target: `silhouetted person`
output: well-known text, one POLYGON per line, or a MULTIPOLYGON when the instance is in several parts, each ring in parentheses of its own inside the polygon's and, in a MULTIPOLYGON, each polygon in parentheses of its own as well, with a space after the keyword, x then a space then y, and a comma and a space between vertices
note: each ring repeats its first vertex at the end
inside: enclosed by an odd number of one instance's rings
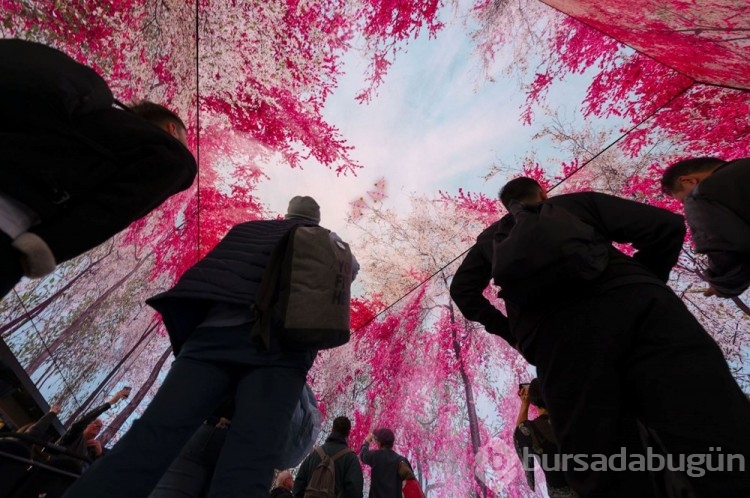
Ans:
MULTIPOLYGON (((348 439, 351 429, 351 422, 348 417, 340 416, 334 419, 330 435, 326 439, 325 443, 320 447, 325 454, 332 457, 341 454, 334 462, 336 483, 335 491, 337 497, 346 498, 363 498, 363 476, 361 466, 356 454, 352 451, 348 451, 348 439)), ((296 498, 303 498, 313 472, 322 459, 316 451, 312 451, 302 463, 294 481, 293 494, 296 498)))
POLYGON ((145 115, 113 107, 113 97, 105 82, 92 70, 51 47, 23 40, 3 39, 0 43, 0 162, 0 299, 12 290, 22 276, 37 278, 51 273, 57 265, 96 247, 157 207, 172 195, 189 187, 198 171, 195 159, 187 148, 185 126, 178 116, 164 107, 149 103, 139 108, 145 115))
POLYGON ((368 434, 360 450, 360 460, 371 467, 371 481, 369 498, 400 498, 402 494, 402 481, 398 473, 401 462, 408 460, 393 450, 395 436, 392 430, 387 428, 379 428, 368 434), (374 441, 379 448, 371 451, 370 445, 374 441))
MULTIPOLYGON (((216 464, 208 496, 266 496, 274 471, 282 461, 290 423, 304 387, 307 374, 318 352, 313 350, 293 350, 283 347, 277 333, 280 327, 274 323, 267 349, 263 349, 251 336, 256 318, 253 307, 272 252, 285 235, 298 225, 317 226, 321 217, 318 203, 309 196, 296 196, 290 202, 286 219, 258 220, 238 224, 202 259, 185 272, 173 288, 147 300, 149 304, 160 312, 170 337, 176 358, 162 385, 143 414, 105 457, 99 460, 67 493, 68 498, 132 498, 147 497, 181 449, 201 424, 226 397, 234 395, 232 422, 216 464)), ((331 294, 338 277, 351 277, 337 268, 330 271, 331 294)))
POLYGON ((696 252, 707 255, 708 265, 705 276, 711 286, 704 294, 725 297, 737 296, 750 287, 750 157, 727 162, 714 157, 700 157, 676 162, 666 169, 661 180, 663 192, 683 203, 686 219, 690 228, 696 252))
MULTIPOLYGON (((510 213, 481 233, 459 268, 451 284, 451 296, 468 319, 479 321, 510 342, 536 368, 544 399, 554 422, 554 431, 562 453, 572 455, 617 454, 623 441, 631 441, 636 430, 634 418, 646 427, 652 440, 658 440, 664 451, 675 455, 708 454, 711 448, 750 457, 750 404, 733 378, 719 347, 665 283, 682 247, 685 230, 682 218, 665 210, 595 192, 574 193, 549 198, 534 179, 519 178, 506 183, 499 196, 507 209, 516 201, 536 212, 545 204, 562 209, 590 227, 596 236, 610 242, 630 243, 636 251, 632 258, 609 246, 604 270, 594 280, 570 283, 545 294, 546 288, 538 289, 543 295, 523 305, 505 298, 508 318, 498 311, 489 312, 491 305, 482 294, 492 278, 493 246, 507 240, 516 220, 510 213)), ((567 471, 568 482, 581 496, 648 496, 652 489, 645 472, 577 470, 567 471)), ((711 472, 690 480, 698 493, 707 496, 744 496, 750 489, 750 476, 747 472, 711 472)), ((524 282, 533 288, 534 279, 524 282)))

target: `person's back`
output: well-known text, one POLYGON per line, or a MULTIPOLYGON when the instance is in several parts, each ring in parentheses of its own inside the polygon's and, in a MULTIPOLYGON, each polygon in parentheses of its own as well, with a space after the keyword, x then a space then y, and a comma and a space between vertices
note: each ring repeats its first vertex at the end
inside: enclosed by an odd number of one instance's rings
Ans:
MULTIPOLYGON (((659 285, 664 287, 672 267, 681 249, 685 228, 680 216, 642 204, 594 192, 580 192, 551 197, 543 202, 561 207, 588 225, 592 226, 603 238, 615 242, 630 243, 637 251, 634 256, 627 256, 612 246, 609 250, 608 262, 600 276, 589 282, 554 293, 522 306, 506 299, 506 306, 511 328, 511 336, 528 360, 534 363, 531 345, 536 327, 551 313, 589 296, 622 286, 634 284, 659 285)), ((510 233, 514 225, 512 215, 508 214, 497 225, 494 239, 510 233)))
POLYGON ((371 467, 371 480, 369 498, 400 498, 402 494, 402 484, 399 474, 399 463, 406 458, 393 450, 394 434, 390 429, 382 428, 375 430, 364 443, 360 451, 360 460, 371 467), (370 450, 370 442, 374 440, 379 444, 380 448, 375 450, 370 450))
POLYGON ((113 108, 113 97, 105 81, 94 71, 53 48, 29 41, 0 39, 0 68, 4 74, 0 86, 1 111, 0 128, 0 147, 3 151, 3 160, 0 164, 0 260, 5 271, 0 276, 0 298, 9 292, 22 276, 39 278, 53 271, 55 266, 97 246, 152 210, 172 195, 189 187, 197 173, 197 164, 187 146, 184 124, 174 113, 163 108, 177 123, 181 133, 171 134, 134 112, 113 108))
MULTIPOLYGON (((750 458, 750 430, 746 424, 726 421, 750 419, 750 405, 729 370, 720 348, 665 283, 682 247, 685 230, 681 217, 665 210, 603 194, 590 192, 548 197, 539 184, 531 178, 519 178, 507 183, 499 195, 503 204, 549 202, 570 212, 611 242, 630 243, 636 252, 631 258, 611 248, 607 266, 597 278, 582 286, 544 298, 529 306, 516 306, 507 299, 511 339, 529 362, 536 366, 545 402, 555 422, 554 430, 561 452, 567 455, 613 455, 624 445, 629 453, 645 454, 638 442, 636 420, 644 426, 664 454, 704 454, 708 444, 750 458), (732 417, 725 417, 713 408, 720 405, 732 417)), ((582 496, 652 496, 653 485, 648 473, 628 467, 622 471, 598 471, 578 465, 566 472, 569 484, 582 496)), ((461 284, 450 288, 461 310, 465 303, 477 303, 489 280, 487 263, 476 264, 488 251, 471 251, 453 279, 461 284)), ((698 479, 690 479, 690 485, 707 496, 744 496, 750 489, 750 478, 743 472, 710 472, 698 479)), ((684 480, 691 477, 681 473, 666 476, 684 480)), ((497 226, 510 232, 511 220, 497 226)))
MULTIPOLYGON (((255 341, 252 332, 257 319, 251 308, 255 300, 277 243, 297 225, 319 226, 320 210, 316 201, 308 196, 296 196, 290 201, 286 220, 251 221, 235 226, 212 251, 187 271, 172 289, 146 300, 162 314, 176 357, 163 383, 143 414, 105 457, 96 463, 69 491, 69 498, 97 498, 101 496, 128 498, 146 497, 195 430, 227 396, 233 397, 235 404, 232 421, 211 479, 208 496, 267 496, 274 469, 285 457, 288 431, 305 385, 307 374, 317 354, 317 349, 292 350, 284 347, 277 338, 279 327, 274 323, 272 339, 268 345, 255 341)), ((335 269, 331 269, 330 287, 334 286, 335 269)))
MULTIPOLYGON (((341 454, 334 462, 335 474, 335 488, 336 496, 342 498, 363 498, 363 478, 361 466, 357 455, 351 450, 347 452, 348 446, 347 438, 351 429, 351 424, 348 418, 342 416, 334 419, 332 431, 326 439, 325 443, 320 447, 327 456, 332 457, 341 454)), ((321 459, 316 451, 312 451, 302 463, 294 483, 293 494, 295 498, 304 498, 305 492, 321 459)))

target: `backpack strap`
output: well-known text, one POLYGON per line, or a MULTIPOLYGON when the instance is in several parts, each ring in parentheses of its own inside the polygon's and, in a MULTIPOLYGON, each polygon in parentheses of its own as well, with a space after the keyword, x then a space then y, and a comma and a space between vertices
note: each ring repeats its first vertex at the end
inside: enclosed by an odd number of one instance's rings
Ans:
POLYGON ((354 451, 347 447, 341 450, 332 456, 331 459, 334 461, 341 457, 347 453, 354 453, 352 452, 354 451))
POLYGON ((313 449, 315 449, 315 451, 319 456, 321 460, 322 461, 326 456, 326 454, 322 448, 323 447, 317 446, 313 449))
POLYGON ((284 253, 295 230, 299 225, 295 225, 285 233, 275 246, 271 254, 268 266, 264 272, 256 294, 256 302, 251 308, 255 319, 251 333, 251 337, 261 351, 269 350, 270 346, 271 323, 272 319, 272 304, 278 284, 284 253))

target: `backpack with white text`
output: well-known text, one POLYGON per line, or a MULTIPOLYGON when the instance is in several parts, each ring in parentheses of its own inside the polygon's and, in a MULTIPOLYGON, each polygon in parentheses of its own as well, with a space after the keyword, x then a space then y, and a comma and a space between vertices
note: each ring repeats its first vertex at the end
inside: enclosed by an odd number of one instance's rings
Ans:
POLYGON ((335 498, 336 494, 335 489, 336 482, 335 473, 335 461, 339 458, 347 453, 352 452, 350 448, 344 448, 332 456, 327 455, 320 446, 314 449, 320 457, 320 461, 316 466, 311 475, 304 493, 303 498, 335 498))
POLYGON ((275 247, 256 296, 254 311, 256 317, 252 334, 262 348, 269 348, 271 334, 275 335, 284 349, 297 351, 327 349, 345 344, 350 339, 350 292, 353 260, 349 246, 328 230, 319 226, 299 224, 291 228, 275 247))

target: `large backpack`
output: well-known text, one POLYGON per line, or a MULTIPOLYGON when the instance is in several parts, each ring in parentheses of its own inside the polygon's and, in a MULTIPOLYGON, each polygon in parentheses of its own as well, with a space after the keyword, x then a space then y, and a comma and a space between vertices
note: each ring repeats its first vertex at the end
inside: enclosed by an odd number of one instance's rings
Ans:
POLYGON ((269 348, 272 333, 278 338, 281 345, 288 350, 316 350, 332 348, 345 344, 350 339, 350 289, 352 277, 352 254, 349 246, 324 227, 299 224, 285 234, 275 248, 258 290, 254 312, 256 316, 252 334, 261 348, 269 348))
POLYGON ((601 275, 609 261, 610 242, 598 234, 593 227, 585 223, 562 207, 545 202, 528 206, 513 202, 510 209, 516 223, 508 234, 501 233, 495 234, 492 273, 495 283, 501 287, 499 296, 518 305, 523 305, 556 293, 573 291, 601 275))
POLYGON ((314 449, 320 457, 320 461, 311 474, 308 484, 304 492, 303 498, 335 498, 336 494, 335 487, 336 483, 335 470, 335 461, 347 453, 352 452, 350 448, 344 448, 332 456, 327 455, 320 446, 314 449))

